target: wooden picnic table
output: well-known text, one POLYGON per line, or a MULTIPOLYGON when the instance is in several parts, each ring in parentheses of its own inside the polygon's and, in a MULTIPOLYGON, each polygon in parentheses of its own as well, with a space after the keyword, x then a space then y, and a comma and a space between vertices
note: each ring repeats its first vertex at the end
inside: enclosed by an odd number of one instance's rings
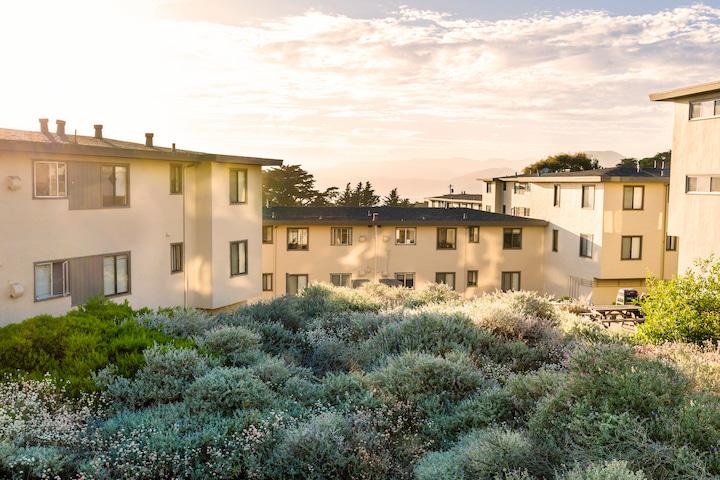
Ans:
POLYGON ((619 323, 624 326, 627 323, 633 325, 644 322, 644 315, 638 305, 589 305, 588 311, 585 315, 600 323, 607 328, 614 323, 619 323))

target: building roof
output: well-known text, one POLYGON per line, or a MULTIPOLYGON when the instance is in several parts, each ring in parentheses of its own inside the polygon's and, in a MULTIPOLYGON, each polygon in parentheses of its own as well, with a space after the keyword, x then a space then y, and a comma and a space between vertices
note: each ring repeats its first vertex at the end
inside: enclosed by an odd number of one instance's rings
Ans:
POLYGON ((0 128, 0 151, 18 151, 44 153, 61 153, 77 155, 89 155, 145 159, 152 159, 176 161, 212 161, 224 163, 236 163, 269 166, 282 164, 282 160, 252 157, 216 154, 154 146, 149 147, 142 143, 136 143, 106 138, 70 134, 62 135, 50 132, 30 131, 0 128))
POLYGON ((649 95, 650 101, 671 101, 683 99, 694 96, 699 95, 717 92, 720 92, 720 80, 706 83, 688 86, 660 92, 652 93, 649 95))
POLYGON ((637 167, 631 166, 618 166, 614 167, 580 171, 569 171, 534 174, 528 174, 500 177, 500 180, 507 181, 521 180, 535 182, 563 181, 568 182, 656 182, 669 183, 670 169, 646 168, 637 169, 637 167))
POLYGON ((473 194, 461 193, 459 194, 448 194, 426 197, 428 199, 437 199, 454 200, 477 201, 482 201, 482 194, 473 194))
POLYGON ((317 224, 332 225, 380 225, 384 224, 413 226, 418 225, 446 225, 451 226, 464 225, 511 226, 547 226, 547 221, 537 219, 500 214, 464 208, 428 208, 406 207, 271 207, 263 210, 263 223, 271 225, 276 224, 301 225, 317 224))

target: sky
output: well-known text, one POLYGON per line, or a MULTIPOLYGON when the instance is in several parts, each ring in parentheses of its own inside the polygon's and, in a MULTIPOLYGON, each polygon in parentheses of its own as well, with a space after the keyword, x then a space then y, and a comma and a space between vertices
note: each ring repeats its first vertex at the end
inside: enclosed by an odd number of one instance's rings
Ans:
POLYGON ((541 158, 553 153, 586 150, 613 150, 628 156, 646 156, 670 147, 673 107, 649 102, 649 92, 718 79, 720 68, 720 0, 697 3, 674 1, 532 1, 408 0, 404 2, 341 0, 202 0, 87 0, 49 1, 3 1, 0 10, 0 127, 36 130, 38 117, 67 120, 67 130, 90 135, 93 123, 105 124, 105 136, 142 142, 145 132, 154 132, 156 144, 231 154, 280 158, 313 170, 347 164, 349 173, 381 174, 385 164, 416 159, 436 159, 439 169, 457 159, 504 162, 541 158))

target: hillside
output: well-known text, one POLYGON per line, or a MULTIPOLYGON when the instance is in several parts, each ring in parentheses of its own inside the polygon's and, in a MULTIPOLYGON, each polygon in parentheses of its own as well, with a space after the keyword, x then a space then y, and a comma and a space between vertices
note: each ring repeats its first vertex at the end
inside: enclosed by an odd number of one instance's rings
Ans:
POLYGON ((190 310, 131 312, 127 307, 98 304, 74 315, 76 337, 70 344, 60 334, 64 319, 47 317, 0 330, 5 353, 3 368, 18 359, 27 371, 39 374, 44 366, 56 362, 55 376, 21 380, 10 376, 0 383, 0 478, 125 479, 434 479, 576 480, 711 479, 720 476, 720 355, 714 350, 678 344, 634 345, 628 335, 612 333, 569 312, 573 305, 557 305, 531 292, 497 293, 466 302, 442 284, 420 291, 371 285, 355 290, 313 284, 298 297, 286 297, 215 316, 190 310), (52 382, 69 375, 79 386, 81 372, 104 393, 69 397, 52 382), (90 338, 116 353, 98 359, 92 349, 67 347, 87 343, 90 338), (141 361, 118 368, 122 350, 144 352, 141 361), (33 341, 35 356, 14 359, 12 351, 33 341), (92 360, 99 370, 91 375, 77 366, 92 360), (131 341, 155 335, 164 345, 131 341))

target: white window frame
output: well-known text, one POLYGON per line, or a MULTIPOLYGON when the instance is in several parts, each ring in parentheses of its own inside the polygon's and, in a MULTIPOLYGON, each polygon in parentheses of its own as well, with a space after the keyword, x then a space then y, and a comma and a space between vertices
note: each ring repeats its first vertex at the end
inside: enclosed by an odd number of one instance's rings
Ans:
POLYGON ((353 231, 352 227, 331 227, 331 246, 352 246, 352 241, 353 231), (346 238, 343 239, 343 233, 346 233, 346 238))
POLYGON ((689 102, 688 117, 690 121, 707 119, 712 118, 716 118, 720 117, 720 98, 711 98, 705 100, 689 102), (693 105, 700 105, 702 110, 701 114, 697 116, 693 116, 693 105), (705 114, 705 107, 712 107, 712 114, 708 115, 705 114))
POLYGON ((717 174, 704 174, 686 175, 685 182, 685 193, 689 195, 720 195, 720 191, 712 191, 712 179, 720 179, 720 173, 717 174), (690 179, 696 179, 696 190, 690 190, 690 179))
MULTIPOLYGON (((65 162, 39 160, 34 162, 33 167, 33 196, 36 198, 67 198, 67 177, 68 171, 66 162, 65 162), (55 187, 56 195, 38 195, 37 190, 37 186, 38 174, 37 169, 40 164, 54 165, 55 171, 55 178, 56 180, 55 187), (58 170, 60 165, 62 165, 64 169, 63 181, 61 185, 59 178, 58 170), (62 194, 60 194, 60 187, 62 184, 62 194)), ((48 185, 50 184, 48 179, 48 185)))
POLYGON ((352 288, 352 273, 330 273, 330 283, 335 286, 341 287, 352 288), (335 276, 339 277, 340 283, 335 283, 333 277, 337 277, 335 276), (347 280, 347 285, 343 284, 343 280, 345 277, 347 280))
POLYGON ((521 280, 522 276, 520 271, 502 271, 501 274, 501 291, 507 292, 508 291, 521 291, 521 280), (509 278, 509 288, 506 289, 505 278, 509 278), (514 288, 516 282, 518 289, 514 288), (514 281, 517 279, 517 282, 514 281))
POLYGON ((396 245, 417 245, 417 227, 396 227, 395 242, 396 245), (404 233, 404 238, 405 238, 404 242, 400 242, 400 233, 402 230, 404 233), (412 241, 408 241, 409 237, 407 232, 412 232, 412 241))
POLYGON ((33 273, 34 271, 33 296, 35 302, 42 301, 69 296, 69 279, 68 275, 69 263, 67 260, 57 260, 53 261, 39 262, 34 264, 33 273), (37 271, 38 267, 43 267, 46 266, 50 266, 49 285, 49 290, 50 294, 47 296, 39 297, 37 294, 37 271), (54 288, 54 284, 53 265, 61 263, 63 284, 62 293, 58 294, 53 294, 54 288))
POLYGON ((581 208, 590 210, 594 210, 595 204, 595 185, 582 185, 581 190, 581 208), (589 205, 585 206, 585 194, 586 188, 592 194, 588 196, 589 201, 589 205))
POLYGON ((580 234, 580 241, 579 256, 582 258, 593 258, 594 242, 594 236, 591 234, 580 234), (589 254, 585 255, 583 249, 583 241, 585 240, 589 246, 589 254))
POLYGON ((415 272, 395 272, 395 279, 401 282, 403 287, 413 289, 415 288, 415 272), (412 279, 412 286, 408 287, 407 284, 408 279, 412 279))

